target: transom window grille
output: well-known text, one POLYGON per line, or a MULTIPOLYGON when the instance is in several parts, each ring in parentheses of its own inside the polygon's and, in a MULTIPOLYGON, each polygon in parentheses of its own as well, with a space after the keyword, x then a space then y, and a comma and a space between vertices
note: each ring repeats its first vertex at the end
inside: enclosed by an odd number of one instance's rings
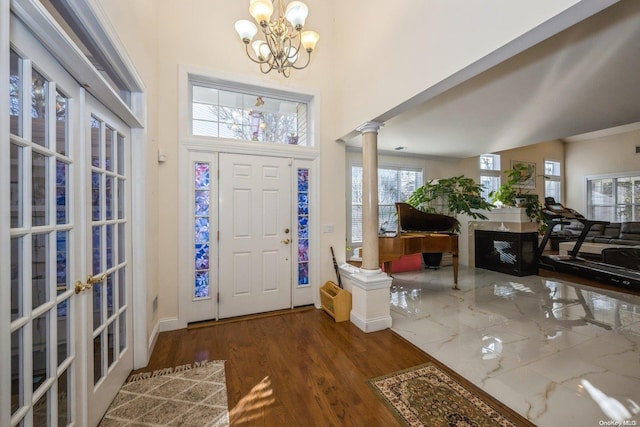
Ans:
POLYGON ((500 155, 492 154, 482 154, 479 158, 480 179, 480 183, 483 187, 481 195, 485 200, 489 200, 489 193, 498 190, 501 183, 501 176, 500 155))
POLYGON ((545 161, 545 197, 553 197, 556 202, 561 202, 561 175, 560 162, 556 161, 545 161))
POLYGON ((204 136, 301 146, 310 146, 308 135, 308 102, 301 100, 294 100, 251 93, 245 93, 196 84, 192 84, 191 89, 192 102, 191 114, 192 134, 196 136, 204 136))
MULTIPOLYGON (((423 184, 423 171, 416 169, 405 169, 397 167, 378 168, 378 227, 381 233, 388 232, 395 232, 397 228, 397 219, 395 203, 406 201, 413 192, 423 184)), ((351 243, 362 243, 362 166, 353 165, 351 169, 352 196, 351 201, 352 205, 351 212, 351 243)))
POLYGON ((640 172, 631 176, 605 177, 587 178, 587 217, 591 219, 615 222, 628 221, 640 221, 640 172))

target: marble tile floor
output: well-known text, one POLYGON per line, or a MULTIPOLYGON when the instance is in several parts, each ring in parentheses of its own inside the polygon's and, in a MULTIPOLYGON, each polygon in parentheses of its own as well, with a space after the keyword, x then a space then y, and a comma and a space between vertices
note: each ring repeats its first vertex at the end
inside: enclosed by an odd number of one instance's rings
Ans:
POLYGON ((640 297, 537 276, 517 277, 480 269, 460 267, 459 290, 452 289, 450 266, 436 270, 425 270, 394 274, 391 292, 392 329, 464 377, 539 426, 575 426, 640 425, 640 297))

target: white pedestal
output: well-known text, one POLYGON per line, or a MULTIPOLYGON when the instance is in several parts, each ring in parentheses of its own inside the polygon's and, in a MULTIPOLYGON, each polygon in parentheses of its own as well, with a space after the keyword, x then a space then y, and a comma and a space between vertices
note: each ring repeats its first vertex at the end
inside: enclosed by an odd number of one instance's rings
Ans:
POLYGON ((347 264, 340 265, 340 272, 344 288, 350 291, 352 295, 352 309, 350 315, 351 322, 360 328, 363 332, 373 332, 386 329, 392 327, 392 319, 390 313, 390 287, 392 282, 392 278, 379 270, 366 271, 347 264))

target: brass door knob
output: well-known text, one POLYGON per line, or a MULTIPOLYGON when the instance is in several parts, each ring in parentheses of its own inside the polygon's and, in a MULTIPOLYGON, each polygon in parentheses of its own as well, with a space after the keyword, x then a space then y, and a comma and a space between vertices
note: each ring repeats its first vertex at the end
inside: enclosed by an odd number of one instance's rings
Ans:
POLYGON ((106 272, 101 275, 96 276, 88 275, 86 280, 86 284, 84 284, 80 281, 76 281, 75 286, 75 293, 77 294, 85 290, 92 288, 94 284, 104 281, 107 276, 106 272))

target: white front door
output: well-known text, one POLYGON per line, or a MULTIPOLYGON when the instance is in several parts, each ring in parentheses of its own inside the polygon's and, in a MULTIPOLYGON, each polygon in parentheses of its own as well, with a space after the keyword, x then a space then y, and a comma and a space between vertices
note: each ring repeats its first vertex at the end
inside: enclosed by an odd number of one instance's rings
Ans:
POLYGON ((83 118, 85 134, 85 196, 85 220, 86 264, 91 286, 82 292, 86 317, 86 355, 87 377, 85 381, 89 425, 96 425, 133 368, 132 326, 131 250, 130 177, 130 129, 112 113, 91 96, 87 94, 83 118))
POLYGON ((219 160, 220 174, 219 207, 219 318, 225 318, 292 307, 292 259, 291 186, 292 175, 291 161, 285 158, 265 157, 234 154, 220 154, 219 160))

